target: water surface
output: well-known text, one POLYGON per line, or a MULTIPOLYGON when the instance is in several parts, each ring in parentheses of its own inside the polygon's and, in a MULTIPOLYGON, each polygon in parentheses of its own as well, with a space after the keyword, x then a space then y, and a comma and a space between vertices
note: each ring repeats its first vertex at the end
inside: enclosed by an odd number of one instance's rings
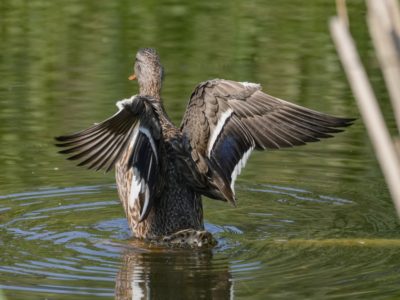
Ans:
MULTIPOLYGON (((206 225, 220 243, 215 249, 195 251, 158 249, 130 239, 130 233, 116 194, 113 175, 79 169, 56 153, 52 137, 72 132, 104 119, 115 112, 114 102, 137 92, 137 85, 126 80, 137 48, 152 46, 158 49, 167 73, 163 94, 166 108, 175 123, 179 124, 189 95, 197 83, 214 77, 261 83, 267 93, 293 102, 339 116, 359 117, 356 107, 328 32, 328 19, 336 12, 332 1, 321 0, 299 3, 293 0, 275 1, 203 1, 199 3, 187 3, 178 0, 118 2, 76 1, 0 1, 0 289, 5 299, 133 299, 149 298, 280 299, 391 299, 400 296, 398 285, 400 278, 399 225, 386 187, 361 120, 333 139, 293 149, 254 153, 237 182, 238 208, 208 199, 204 201, 206 225)), ((362 2, 350 3, 351 27, 391 128, 395 128, 390 107, 365 26, 365 8, 362 2)))

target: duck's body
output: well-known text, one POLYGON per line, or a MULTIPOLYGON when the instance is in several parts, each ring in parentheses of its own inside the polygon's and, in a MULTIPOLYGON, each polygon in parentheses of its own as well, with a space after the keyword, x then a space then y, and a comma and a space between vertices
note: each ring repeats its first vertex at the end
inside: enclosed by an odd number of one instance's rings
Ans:
POLYGON ((119 196, 125 210, 129 225, 136 237, 141 238, 188 243, 199 245, 210 241, 210 234, 204 231, 201 194, 214 199, 236 203, 234 189, 235 180, 253 150, 273 149, 296 146, 326 138, 339 131, 336 127, 344 127, 351 124, 352 119, 337 118, 302 107, 268 95, 262 92, 260 85, 219 79, 211 80, 199 84, 192 94, 180 128, 175 127, 167 116, 161 101, 162 69, 157 53, 152 49, 142 49, 136 55, 135 70, 140 88, 139 95, 117 102, 119 111, 112 117, 90 128, 72 135, 56 138, 62 143, 58 145, 68 148, 61 153, 75 153, 70 159, 82 159, 80 165, 86 165, 90 168, 110 170, 115 165, 119 196))
MULTIPOLYGON (((158 172, 162 186, 159 191, 152 200, 152 208, 149 212, 147 217, 139 223, 141 207, 140 201, 136 201, 133 208, 129 207, 132 190, 135 186, 132 182, 134 174, 133 168, 126 168, 130 165, 129 160, 132 155, 133 150, 129 147, 125 150, 120 159, 116 164, 116 179, 119 196, 124 207, 129 224, 136 237, 150 239, 157 239, 188 228, 199 231, 204 230, 203 219, 203 212, 201 199, 201 195, 188 185, 184 178, 184 172, 182 162, 182 134, 177 127, 172 124, 168 119, 161 117, 160 122, 162 130, 160 155, 163 161, 163 165, 158 172)), ((165 118, 160 102, 152 103, 165 118)))

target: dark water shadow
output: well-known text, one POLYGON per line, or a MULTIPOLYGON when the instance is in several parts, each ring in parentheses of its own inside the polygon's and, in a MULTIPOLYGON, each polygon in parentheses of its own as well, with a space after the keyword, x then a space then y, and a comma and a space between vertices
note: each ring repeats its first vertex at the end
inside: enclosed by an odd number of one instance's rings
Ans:
POLYGON ((116 277, 115 294, 115 299, 233 299, 233 284, 227 261, 214 259, 214 255, 213 250, 209 249, 202 250, 184 249, 144 249, 137 246, 139 242, 133 241, 125 250, 122 257, 122 265, 116 277))

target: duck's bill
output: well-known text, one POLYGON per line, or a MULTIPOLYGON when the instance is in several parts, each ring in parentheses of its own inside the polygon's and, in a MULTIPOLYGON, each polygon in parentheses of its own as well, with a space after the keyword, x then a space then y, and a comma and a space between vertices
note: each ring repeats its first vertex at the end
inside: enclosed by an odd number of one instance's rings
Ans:
POLYGON ((137 78, 135 74, 133 74, 129 76, 128 79, 132 81, 132 80, 136 80, 137 78))

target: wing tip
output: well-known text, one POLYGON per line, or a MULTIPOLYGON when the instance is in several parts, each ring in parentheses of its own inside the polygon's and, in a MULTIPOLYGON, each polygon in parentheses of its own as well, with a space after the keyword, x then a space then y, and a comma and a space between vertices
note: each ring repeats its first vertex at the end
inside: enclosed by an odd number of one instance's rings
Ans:
MULTIPOLYGON (((337 128, 343 127, 347 127, 352 125, 357 119, 358 118, 351 118, 335 117, 331 117, 335 119, 332 120, 332 125, 329 126, 329 125, 326 127, 339 127, 337 128)), ((343 131, 342 129, 341 131, 343 131)))
MULTIPOLYGON (((72 153, 70 149, 66 149, 58 151, 59 154, 68 154, 72 153)), ((56 144, 56 146, 61 147, 63 147, 63 145, 56 144)))
MULTIPOLYGON (((58 142, 63 142, 68 141, 69 137, 70 136, 58 136, 54 137, 54 140, 58 142)), ((56 146, 58 146, 57 143, 56 146)))
POLYGON ((344 127, 346 127, 350 126, 354 124, 354 122, 358 120, 358 118, 342 118, 342 119, 344 123, 344 127))

